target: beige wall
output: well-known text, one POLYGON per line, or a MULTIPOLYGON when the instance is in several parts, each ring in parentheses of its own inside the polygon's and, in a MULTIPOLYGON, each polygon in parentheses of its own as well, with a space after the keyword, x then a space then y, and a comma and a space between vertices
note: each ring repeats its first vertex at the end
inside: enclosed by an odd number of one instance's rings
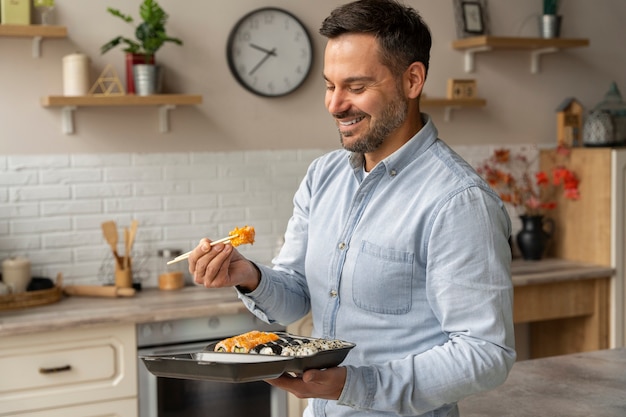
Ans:
MULTIPOLYGON (((156 58, 165 66, 167 91, 203 95, 203 105, 179 108, 170 113, 171 133, 159 134, 157 112, 155 108, 80 108, 75 112, 76 135, 61 134, 61 112, 59 108, 44 108, 39 105, 40 96, 62 94, 62 57, 77 50, 91 56, 94 80, 107 63, 113 64, 123 79, 123 52, 119 49, 100 56, 99 46, 118 34, 131 35, 131 29, 105 12, 109 5, 137 17, 138 1, 57 0, 56 22, 68 27, 69 37, 61 40, 44 40, 42 58, 32 58, 30 39, 0 38, 0 154, 205 151, 270 150, 277 149, 335 148, 338 141, 333 125, 323 106, 322 56, 325 40, 316 33, 320 22, 339 1, 333 0, 304 1, 276 0, 269 3, 257 0, 218 1, 160 0, 161 4, 170 15, 169 33, 184 40, 185 46, 165 45, 156 58), (252 95, 240 87, 230 75, 225 58, 225 46, 228 33, 235 21, 249 11, 270 4, 288 9, 303 20, 314 38, 316 59, 311 75, 302 88, 292 95, 277 99, 264 99, 252 95)), ((463 73, 463 54, 449 47, 455 35, 452 1, 406 0, 420 11, 431 27, 434 39, 430 73, 425 92, 431 96, 444 96, 448 78, 476 78, 481 96, 489 100, 486 108, 454 111, 452 122, 445 123, 441 109, 428 109, 440 129, 440 136, 452 145, 533 143, 548 144, 555 142, 555 109, 565 97, 575 96, 589 109, 600 101, 610 82, 615 80, 626 95, 626 55, 623 44, 626 2, 622 0, 565 0, 562 36, 589 38, 592 46, 546 56, 542 61, 542 72, 534 76, 529 72, 529 53, 517 51, 480 54, 477 59, 477 72, 470 74, 463 73)), ((537 36, 534 15, 540 11, 541 1, 490 0, 489 6, 492 34, 504 36, 537 36)))

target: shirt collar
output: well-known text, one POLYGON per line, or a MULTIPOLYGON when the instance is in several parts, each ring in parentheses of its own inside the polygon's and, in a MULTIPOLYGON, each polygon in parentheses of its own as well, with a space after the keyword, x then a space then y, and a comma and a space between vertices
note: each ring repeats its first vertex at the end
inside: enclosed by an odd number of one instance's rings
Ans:
MULTIPOLYGON (((423 127, 406 143, 400 148, 380 162, 384 165, 388 175, 395 176, 411 162, 417 157, 425 152, 438 138, 438 131, 429 115, 425 113, 421 113, 423 123, 423 127)), ((360 153, 349 153, 349 161, 355 173, 362 171, 364 164, 364 156, 360 153)))

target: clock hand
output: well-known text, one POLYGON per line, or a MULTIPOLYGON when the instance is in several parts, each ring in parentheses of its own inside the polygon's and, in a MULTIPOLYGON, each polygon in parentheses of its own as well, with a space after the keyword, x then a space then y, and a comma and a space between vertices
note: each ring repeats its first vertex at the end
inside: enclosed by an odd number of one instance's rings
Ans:
POLYGON ((249 46, 253 48, 274 56, 276 56, 276 51, 275 47, 272 51, 269 50, 254 44, 250 43, 249 46))
POLYGON ((275 56, 276 55, 275 50, 276 52, 276 48, 274 48, 270 51, 266 52, 266 54, 249 73, 249 75, 252 75, 268 58, 273 55, 275 56))

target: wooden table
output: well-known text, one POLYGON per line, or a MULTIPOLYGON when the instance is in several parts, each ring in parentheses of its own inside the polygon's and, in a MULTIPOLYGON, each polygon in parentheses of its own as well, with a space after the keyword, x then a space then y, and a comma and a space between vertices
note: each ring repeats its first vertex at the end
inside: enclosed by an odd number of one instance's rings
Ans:
POLYGON ((626 417, 626 348, 573 354, 518 362, 514 365, 506 382, 494 390, 466 398, 459 403, 460 412, 462 417, 535 417, 539 416, 560 417, 626 417))
POLYGON ((529 323, 529 357, 536 358, 609 348, 609 313, 610 281, 615 271, 611 268, 557 259, 547 259, 538 262, 515 260, 512 265, 512 272, 514 288, 514 323, 529 323))

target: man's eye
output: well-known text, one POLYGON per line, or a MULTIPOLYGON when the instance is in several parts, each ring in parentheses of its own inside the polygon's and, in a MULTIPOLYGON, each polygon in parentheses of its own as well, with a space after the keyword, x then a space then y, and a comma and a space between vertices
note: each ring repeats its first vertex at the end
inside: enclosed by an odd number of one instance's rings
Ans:
POLYGON ((326 90, 329 91, 334 91, 335 87, 332 85, 326 85, 326 90))
POLYGON ((364 91, 365 87, 363 86, 350 86, 349 89, 350 92, 355 93, 360 93, 364 91))

